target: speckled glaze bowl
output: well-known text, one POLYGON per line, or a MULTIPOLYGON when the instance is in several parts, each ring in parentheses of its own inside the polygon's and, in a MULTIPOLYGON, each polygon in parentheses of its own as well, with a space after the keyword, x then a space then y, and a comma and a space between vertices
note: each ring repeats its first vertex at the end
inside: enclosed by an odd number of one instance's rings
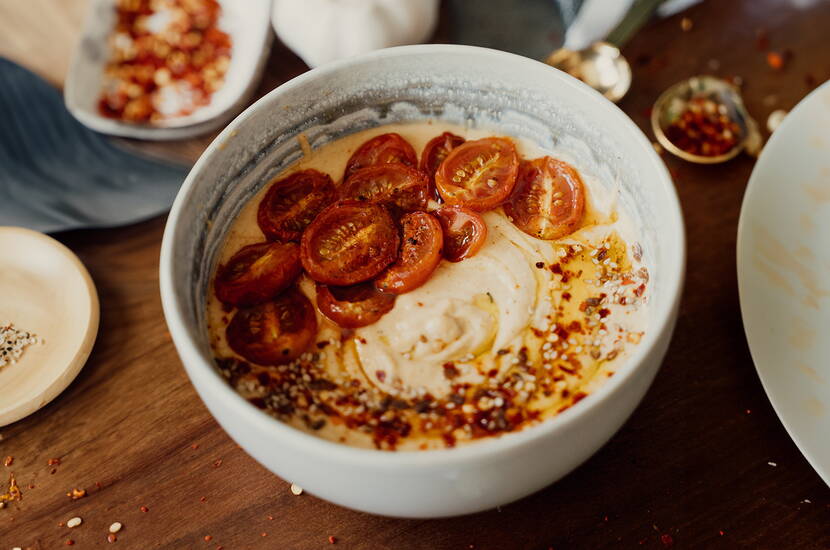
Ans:
POLYGON ((472 47, 432 45, 394 48, 327 65, 304 74, 275 89, 236 118, 205 151, 182 186, 168 220, 161 253, 160 284, 165 315, 178 352, 197 391, 219 423, 247 452, 276 474, 333 503, 377 514, 408 517, 440 517, 476 512, 519 499, 561 478, 593 454, 618 430, 642 398, 662 362, 675 323, 684 270, 685 245, 681 211, 667 170, 642 132, 618 108, 581 82, 544 64, 511 54, 472 47), (210 275, 225 233, 242 206, 275 175, 302 156, 297 136, 304 133, 313 149, 356 131, 382 124, 433 118, 488 128, 497 133, 529 138, 545 148, 566 147, 573 153, 577 168, 596 177, 640 227, 645 260, 652 277, 647 333, 617 373, 586 399, 552 419, 522 431, 452 449, 417 452, 393 452, 359 449, 323 440, 289 427, 248 403, 223 380, 213 362, 206 331, 204 305, 210 275))

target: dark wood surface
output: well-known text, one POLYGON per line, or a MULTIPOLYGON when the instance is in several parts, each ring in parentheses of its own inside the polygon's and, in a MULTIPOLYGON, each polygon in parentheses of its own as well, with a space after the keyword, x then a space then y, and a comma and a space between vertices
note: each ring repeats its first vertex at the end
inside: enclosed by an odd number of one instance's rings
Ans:
MULTIPOLYGON (((186 378, 165 325, 158 292, 158 255, 165 218, 115 230, 79 231, 58 236, 87 264, 101 294, 102 318, 97 344, 83 372, 61 396, 33 416, 0 430, 0 457, 14 456, 11 467, 0 466, 0 481, 14 471, 25 497, 0 512, 0 548, 58 548, 71 538, 77 548, 106 547, 107 527, 116 520, 124 524, 115 544, 120 548, 299 549, 327 548, 332 535, 340 548, 438 549, 733 548, 759 549, 830 548, 830 491, 800 454, 775 415, 761 387, 747 349, 739 312, 735 267, 736 226, 745 185, 754 161, 742 156, 722 166, 694 166, 666 156, 683 205, 688 235, 688 277, 677 329, 662 370, 642 404, 618 434, 590 460, 557 484, 501 509, 466 517, 426 521, 375 517, 334 506, 309 495, 293 496, 286 482, 269 473, 235 445, 209 415, 186 378), (85 520, 81 527, 71 530, 58 524, 78 515, 85 520), (73 501, 65 494, 73 488, 85 488, 89 496, 73 501), (62 459, 59 466, 46 465, 54 457, 62 459)), ((649 134, 647 110, 662 89, 697 72, 742 77, 747 107, 763 123, 774 108, 788 109, 830 74, 830 2, 820 0, 801 10, 782 0, 711 0, 684 13, 695 23, 691 31, 681 32, 680 16, 653 22, 633 39, 624 52, 634 65, 634 87, 620 106, 649 134), (784 71, 769 69, 755 39, 759 28, 767 29, 770 49, 789 52, 784 71)), ((304 71, 304 65, 280 45, 275 46, 260 93, 304 71)), ((210 137, 174 145, 145 145, 148 150, 194 159, 210 137)), ((439 40, 454 22, 443 20, 439 40)))

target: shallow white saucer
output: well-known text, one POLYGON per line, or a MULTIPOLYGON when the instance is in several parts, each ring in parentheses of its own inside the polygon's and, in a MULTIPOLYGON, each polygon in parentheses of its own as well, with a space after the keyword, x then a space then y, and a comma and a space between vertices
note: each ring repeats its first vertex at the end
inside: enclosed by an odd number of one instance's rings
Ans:
POLYGON ((96 290, 88 272, 79 259, 68 248, 45 234, 18 227, 0 226, 0 324, 13 323, 16 328, 36 334, 44 343, 27 346, 22 356, 16 363, 0 368, 0 426, 8 425, 40 409, 64 390, 76 376, 84 364, 94 344, 99 322, 99 304, 96 290))
POLYGON ((766 392, 779 417, 800 450, 823 479, 830 485, 830 334, 830 85, 829 81, 800 102, 771 137, 753 170, 744 199, 738 231, 737 252, 738 281, 744 326, 754 362, 766 392))

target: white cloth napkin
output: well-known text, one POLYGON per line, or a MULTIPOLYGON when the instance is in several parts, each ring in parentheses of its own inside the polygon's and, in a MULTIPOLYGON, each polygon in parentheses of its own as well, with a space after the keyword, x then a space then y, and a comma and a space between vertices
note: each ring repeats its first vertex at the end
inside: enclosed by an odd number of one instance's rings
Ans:
POLYGON ((344 58, 387 47, 424 42, 430 38, 437 24, 439 0, 274 0, 272 10, 272 24, 279 38, 311 67, 337 59, 344 58))

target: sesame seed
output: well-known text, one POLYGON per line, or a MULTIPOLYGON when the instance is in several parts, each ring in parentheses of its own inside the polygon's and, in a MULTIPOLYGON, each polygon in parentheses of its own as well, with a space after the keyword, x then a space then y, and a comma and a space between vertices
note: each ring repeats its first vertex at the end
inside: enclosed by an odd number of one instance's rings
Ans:
POLYGON ((69 519, 66 524, 68 528, 74 528, 82 524, 82 519, 79 517, 74 517, 70 519, 69 519))
POLYGON ((302 494, 303 493, 303 489, 297 485, 292 483, 290 487, 290 489, 293 495, 298 496, 302 494))
POLYGON ((115 522, 110 525, 109 530, 110 533, 115 533, 119 532, 122 528, 122 524, 119 522, 115 522))
POLYGON ((777 465, 777 463, 770 461, 768 463, 769 466, 776 467, 777 465))

